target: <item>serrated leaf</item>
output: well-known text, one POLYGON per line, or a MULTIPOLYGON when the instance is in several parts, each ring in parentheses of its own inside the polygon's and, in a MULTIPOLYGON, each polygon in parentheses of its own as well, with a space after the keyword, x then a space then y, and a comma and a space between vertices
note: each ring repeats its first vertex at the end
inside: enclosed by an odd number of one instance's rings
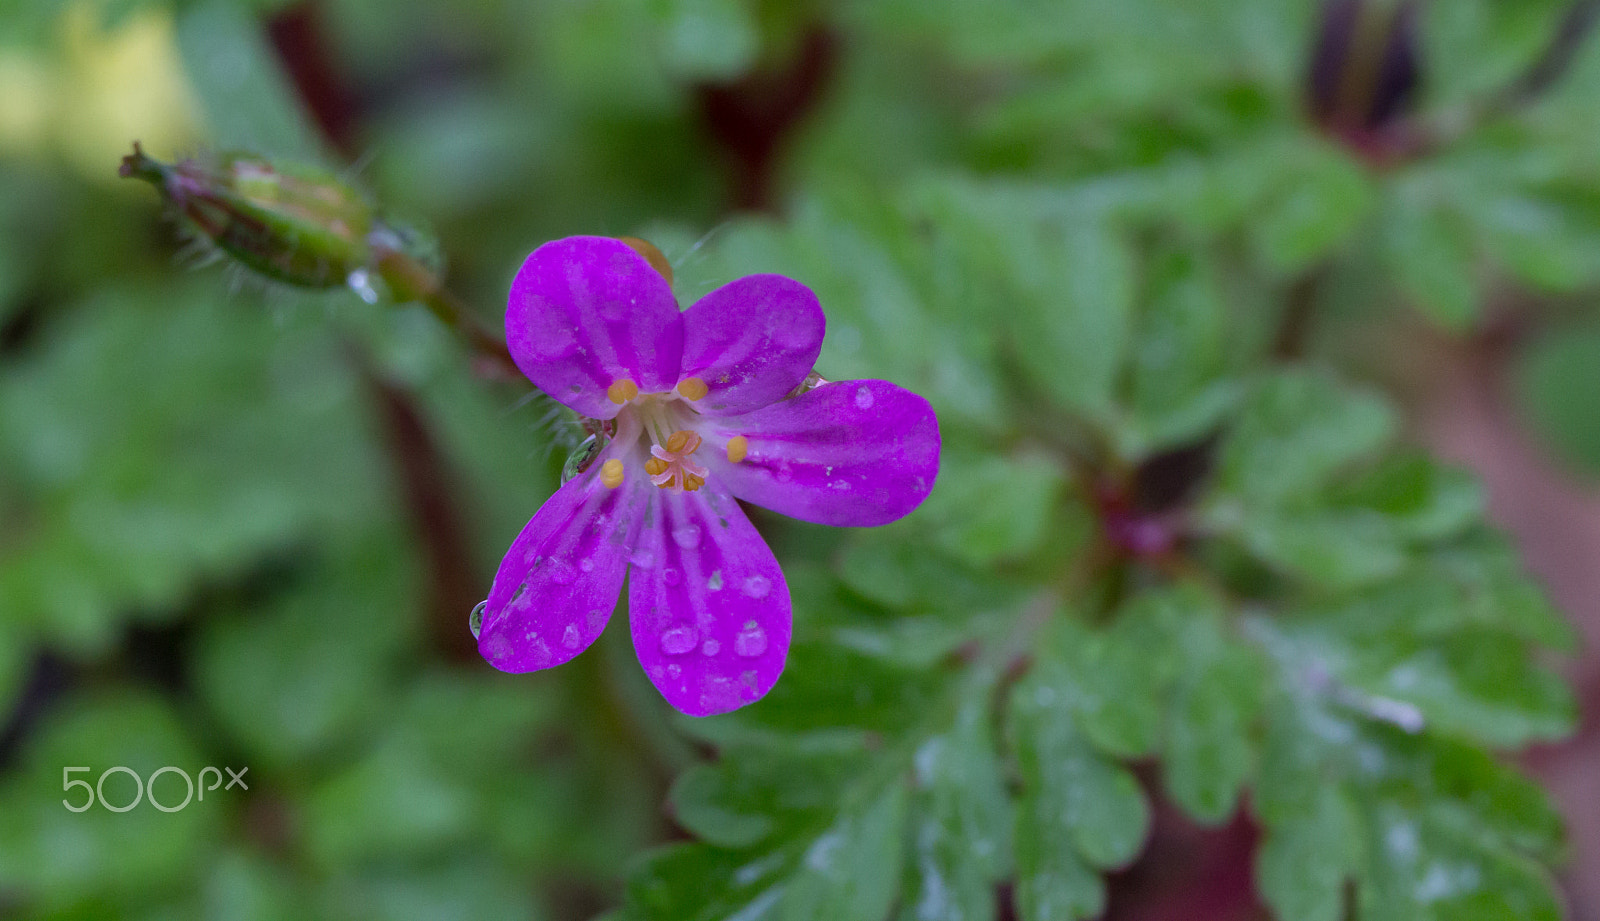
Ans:
POLYGON ((1298 371, 1276 374, 1261 381, 1246 402, 1223 447, 1218 470, 1218 488, 1258 505, 1277 505, 1317 487, 1342 468, 1378 449, 1392 435, 1397 420, 1387 403, 1368 392, 1347 388, 1320 374, 1298 371))
POLYGON ((1199 822, 1215 824, 1226 820, 1235 810, 1241 788, 1255 767, 1256 752, 1251 729, 1261 703, 1262 669, 1251 651, 1227 639, 1214 612, 1193 611, 1179 640, 1185 659, 1174 689, 1162 764, 1164 785, 1175 802, 1199 822))
POLYGON ((1031 816, 1026 826, 1019 824, 1018 854, 1020 863, 1025 834, 1043 836, 1029 845, 1036 856, 1070 839, 1077 854, 1091 865, 1106 868, 1124 865, 1136 856, 1148 832, 1150 815, 1143 791, 1130 772, 1096 752, 1074 722, 1071 709, 1072 679, 1058 663, 1042 662, 1012 691, 1012 741, 1026 791, 1019 809, 1031 816))
POLYGON ((1362 828, 1342 791, 1336 787, 1326 787, 1316 795, 1313 811, 1276 823, 1267 834, 1256 857, 1255 876, 1260 893, 1279 918, 1300 921, 1339 921, 1344 915, 1345 883, 1355 874, 1363 856, 1362 828))

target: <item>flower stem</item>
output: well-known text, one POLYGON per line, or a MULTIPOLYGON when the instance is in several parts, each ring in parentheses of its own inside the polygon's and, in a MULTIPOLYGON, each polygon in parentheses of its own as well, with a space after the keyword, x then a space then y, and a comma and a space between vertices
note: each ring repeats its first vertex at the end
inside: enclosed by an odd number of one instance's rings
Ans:
POLYGON ((473 315, 459 298, 443 286, 437 274, 410 255, 395 249, 383 248, 374 253, 377 272, 387 284, 398 302, 415 300, 427 307, 440 321, 459 333, 487 371, 494 376, 508 380, 520 379, 522 375, 503 340, 473 315))

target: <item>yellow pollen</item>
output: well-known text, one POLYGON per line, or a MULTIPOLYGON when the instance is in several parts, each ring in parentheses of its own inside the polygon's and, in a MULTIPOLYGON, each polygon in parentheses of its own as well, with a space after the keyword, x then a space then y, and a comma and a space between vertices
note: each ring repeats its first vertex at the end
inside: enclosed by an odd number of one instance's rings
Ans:
POLYGON ((741 462, 748 454, 748 437, 741 435, 736 435, 728 440, 726 447, 726 456, 729 461, 735 463, 741 462))
POLYGON ((684 488, 687 491, 695 491, 704 485, 705 482, 703 478, 696 475, 690 474, 685 477, 684 488))
POLYGON ((679 430, 670 435, 664 447, 668 453, 677 454, 692 454, 698 448, 701 438, 697 433, 687 430, 679 430))
POLYGON ((708 392, 708 385, 699 377, 689 377, 680 382, 677 386, 677 392, 684 398, 690 401, 697 401, 705 397, 708 392))
POLYGON ((645 463, 646 472, 652 476, 656 476, 665 472, 668 468, 667 462, 658 458, 652 458, 645 463))
POLYGON ((602 483, 608 488, 616 489, 624 480, 624 466, 621 460, 612 457, 602 464, 600 475, 602 483))
POLYGON ((638 396, 639 388, 632 380, 624 378, 615 381, 607 390, 607 395, 611 402, 620 405, 638 396))

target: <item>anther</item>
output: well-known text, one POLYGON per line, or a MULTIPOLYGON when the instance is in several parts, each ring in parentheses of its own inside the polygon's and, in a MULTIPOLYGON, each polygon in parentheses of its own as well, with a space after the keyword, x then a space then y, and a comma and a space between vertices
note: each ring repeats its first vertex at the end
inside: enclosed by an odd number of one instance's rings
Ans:
POLYGON ((616 488, 624 481, 624 466, 621 460, 612 457, 602 464, 600 475, 602 483, 608 488, 616 488))
POLYGON ((625 378, 614 381, 607 391, 607 396, 613 403, 621 405, 638 396, 639 388, 632 380, 625 378))
POLYGON ((668 453, 677 454, 691 454, 698 448, 701 438, 697 433, 687 430, 679 430, 670 435, 664 447, 668 453))
POLYGON ((656 476, 665 472, 668 468, 667 462, 661 459, 653 457, 646 462, 645 467, 647 473, 652 476, 656 476))
POLYGON ((700 400, 707 395, 709 389, 704 380, 698 377, 689 377, 680 382, 675 389, 685 399, 692 402, 700 400))
POLYGON ((748 437, 741 435, 736 435, 729 439, 726 445, 726 455, 728 460, 733 463, 741 462, 748 454, 748 437))

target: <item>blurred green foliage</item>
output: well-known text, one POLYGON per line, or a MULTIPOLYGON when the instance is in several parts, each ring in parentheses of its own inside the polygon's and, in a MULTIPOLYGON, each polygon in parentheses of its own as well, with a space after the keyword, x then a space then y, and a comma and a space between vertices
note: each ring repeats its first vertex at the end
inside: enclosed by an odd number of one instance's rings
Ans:
POLYGON ((1523 355, 1518 393, 1532 423, 1581 466, 1600 467, 1592 297, 1600 278, 1600 50, 1583 43, 1558 80, 1527 99, 1506 94, 1562 29, 1568 5, 1554 0, 1461 0, 1428 6, 1415 36, 1423 80, 1404 125, 1417 145, 1379 157, 1307 118, 1306 61, 1320 17, 1313 0, 810 0, 573 0, 537 4, 428 0, 31 0, 0 13, 0 439, 0 801, 0 915, 26 919, 553 919, 986 921, 1007 897, 1025 921, 1095 917, 1108 903, 1103 875, 1140 857, 1160 799, 1205 826, 1246 813, 1265 830, 1254 869, 1260 896, 1280 919, 1557 919, 1561 823, 1543 793, 1494 754, 1566 734, 1575 708, 1546 651, 1571 651, 1575 637, 1484 520, 1477 484, 1403 441, 1397 409, 1336 340, 1361 324, 1400 329, 1414 310, 1458 333, 1511 304, 1536 304, 1547 325, 1523 355), (823 376, 888 378, 928 396, 942 420, 944 470, 927 506, 902 523, 856 534, 758 518, 784 563, 795 601, 795 644, 783 681, 757 706, 703 722, 666 717, 619 630, 554 674, 500 676, 471 654, 466 619, 505 545, 550 492, 575 428, 514 385, 479 379, 459 341, 421 310, 265 285, 233 269, 182 270, 148 189, 112 177, 135 136, 160 157, 231 147, 345 169, 386 208, 431 223, 457 291, 492 324, 519 260, 542 240, 573 233, 642 234, 668 254, 684 304, 738 275, 775 270, 814 287, 829 315, 823 376), (249 767, 250 790, 218 791, 180 811, 68 812, 56 782, 72 767, 249 767), (274 49, 292 27, 314 31, 289 63, 274 49), (304 93, 307 65, 342 91, 304 93), (807 103, 772 128, 786 93, 807 103))

